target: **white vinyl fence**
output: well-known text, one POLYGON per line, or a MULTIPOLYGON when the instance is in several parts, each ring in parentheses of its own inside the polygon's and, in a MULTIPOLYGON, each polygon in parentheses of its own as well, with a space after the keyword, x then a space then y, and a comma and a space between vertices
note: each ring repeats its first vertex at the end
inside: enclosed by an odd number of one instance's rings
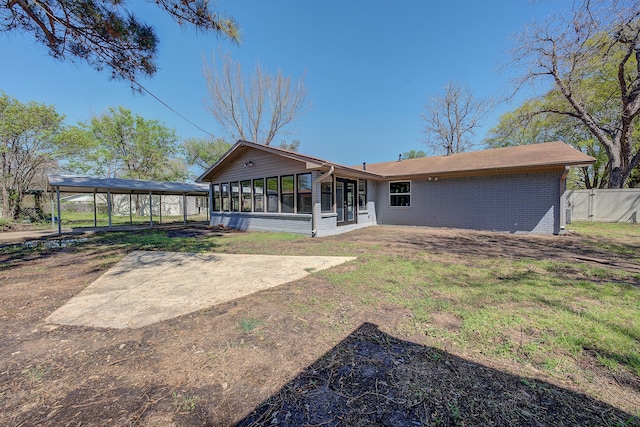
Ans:
POLYGON ((640 214, 640 188, 632 189, 605 189, 575 190, 567 191, 566 195, 567 211, 567 221, 569 224, 571 220, 579 220, 613 222, 631 222, 636 223, 640 214))

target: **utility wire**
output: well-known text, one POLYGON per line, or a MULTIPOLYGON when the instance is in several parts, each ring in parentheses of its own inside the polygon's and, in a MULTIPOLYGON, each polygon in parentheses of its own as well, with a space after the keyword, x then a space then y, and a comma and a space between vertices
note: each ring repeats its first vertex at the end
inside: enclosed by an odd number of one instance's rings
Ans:
MULTIPOLYGON (((125 73, 123 71, 117 64, 113 64, 114 67, 118 69, 123 77, 136 85, 142 90, 160 103, 172 112, 190 124, 204 133, 214 138, 216 136, 207 131, 180 113, 141 84, 132 76, 125 73)), ((59 23, 64 27, 66 27, 65 23, 51 12, 48 8, 44 7, 38 0, 34 3, 41 8, 50 19, 59 23)), ((109 63, 108 59, 98 51, 91 48, 91 46, 86 46, 103 59, 107 64, 109 63)))

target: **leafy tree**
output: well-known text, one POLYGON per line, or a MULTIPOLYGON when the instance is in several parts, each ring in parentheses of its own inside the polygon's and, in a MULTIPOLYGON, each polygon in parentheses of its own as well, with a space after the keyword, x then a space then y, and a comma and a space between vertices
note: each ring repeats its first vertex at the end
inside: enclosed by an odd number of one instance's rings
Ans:
POLYGON ((56 138, 60 130, 63 117, 56 112, 54 107, 32 102, 24 104, 2 92, 0 98, 0 196, 2 200, 2 218, 7 219, 18 219, 20 214, 24 191, 31 189, 35 186, 43 187, 46 183, 46 173, 56 165, 57 153, 60 147, 60 141, 56 138))
POLYGON ((222 139, 218 138, 205 139, 203 138, 189 138, 184 141, 183 144, 185 152, 186 161, 188 165, 197 167, 203 171, 207 169, 217 161, 231 148, 232 144, 228 143, 222 139))
POLYGON ((83 148, 70 158, 66 165, 66 170, 103 177, 114 177, 138 179, 167 180, 180 180, 187 176, 186 166, 177 160, 180 154, 180 149, 175 132, 156 120, 147 120, 125 108, 109 108, 107 113, 92 118, 89 124, 68 130, 66 134, 69 138, 75 138, 76 145, 83 148))
MULTIPOLYGON (((20 31, 32 34, 37 43, 44 44, 54 58, 83 60, 96 70, 109 69, 113 78, 121 78, 134 82, 138 74, 152 76, 157 70, 156 61, 158 39, 154 27, 143 23, 125 7, 127 2, 120 0, 11 0, 0 3, 0 31, 20 31)), ((208 0, 155 0, 155 5, 168 14, 179 24, 190 24, 199 30, 210 31, 237 41, 239 37, 238 28, 233 19, 222 17, 213 12, 208 4, 208 0)))
POLYGON ((253 74, 243 75, 240 64, 227 55, 222 57, 222 69, 212 68, 205 64, 204 73, 207 80, 210 99, 209 109, 216 119, 229 133, 233 140, 240 139, 262 144, 269 145, 275 137, 283 134, 285 128, 297 119, 305 111, 306 90, 303 77, 293 83, 290 76, 284 76, 279 69, 275 76, 265 73, 258 64, 253 74))
POLYGON ((547 97, 528 101, 514 111, 503 114, 500 118, 497 126, 490 130, 484 142, 489 148, 512 146, 553 141, 562 141, 595 158, 596 162, 592 165, 579 168, 577 178, 574 178, 576 188, 602 188, 606 186, 608 173, 608 159, 604 150, 585 127, 578 125, 571 119, 565 116, 539 112, 545 109, 545 105, 553 102, 552 91, 547 97))
POLYGON ((534 25, 520 37, 514 56, 514 64, 526 67, 519 85, 547 80, 552 83, 555 96, 561 103, 544 104, 538 112, 564 116, 582 124, 605 151, 608 159, 608 188, 622 188, 640 162, 640 152, 634 136, 640 111, 640 2, 636 0, 613 0, 598 2, 583 0, 575 3, 572 16, 568 19, 563 16, 555 17, 540 25, 534 25))
POLYGON ((459 83, 451 82, 445 86, 445 94, 432 97, 426 105, 421 117, 424 123, 425 142, 434 154, 443 153, 447 155, 467 151, 473 148, 475 144, 473 138, 476 128, 480 126, 482 118, 486 115, 490 107, 489 101, 475 98, 469 88, 459 83))
POLYGON ((426 157, 427 155, 425 151, 421 150, 413 150, 413 149, 409 151, 402 154, 402 158, 405 159, 412 159, 426 157))

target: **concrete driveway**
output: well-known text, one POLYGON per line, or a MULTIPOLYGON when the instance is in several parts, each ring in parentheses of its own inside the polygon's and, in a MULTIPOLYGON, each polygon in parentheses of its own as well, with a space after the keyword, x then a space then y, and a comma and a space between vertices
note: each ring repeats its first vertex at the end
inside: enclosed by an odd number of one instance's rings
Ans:
POLYGON ((138 328, 205 308, 268 288, 300 279, 312 272, 332 267, 354 259, 354 257, 289 256, 213 254, 148 251, 136 251, 129 254, 99 278, 53 313, 45 320, 49 323, 114 328, 138 328))

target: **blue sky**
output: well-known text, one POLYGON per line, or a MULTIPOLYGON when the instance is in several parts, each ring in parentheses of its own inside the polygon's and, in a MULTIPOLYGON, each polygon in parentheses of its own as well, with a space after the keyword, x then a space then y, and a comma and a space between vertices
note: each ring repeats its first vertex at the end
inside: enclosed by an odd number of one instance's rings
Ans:
MULTIPOLYGON (((257 63, 273 74, 278 68, 295 79, 304 74, 310 108, 289 130, 293 133, 286 138, 301 140, 300 152, 347 165, 394 160, 400 153, 413 149, 423 149, 420 114, 429 97, 441 94, 448 81, 457 81, 468 85, 476 97, 503 96, 510 92, 513 70, 508 66, 510 45, 515 34, 521 31, 533 20, 543 20, 550 14, 570 6, 570 2, 555 0, 540 1, 514 0, 479 1, 475 0, 403 0, 395 2, 372 0, 218 0, 214 10, 234 17, 240 25, 242 42, 236 46, 222 38, 178 26, 152 5, 134 1, 128 2, 146 22, 155 25, 160 40, 157 75, 140 82, 150 91, 201 127, 216 136, 227 137, 206 108, 207 90, 202 71, 204 57, 210 59, 219 51, 228 52, 248 71, 257 63)), ((207 136, 149 96, 132 93, 127 82, 110 80, 108 72, 96 72, 83 63, 73 63, 54 60, 26 34, 6 33, 0 35, 1 65, 0 70, 0 89, 23 102, 34 101, 55 105, 58 112, 66 116, 66 123, 74 124, 106 111, 107 107, 121 105, 146 118, 162 121, 182 138, 207 136)), ((524 91, 513 104, 500 103, 477 134, 480 142, 488 129, 496 124, 499 114, 513 108, 531 93, 524 91)))

